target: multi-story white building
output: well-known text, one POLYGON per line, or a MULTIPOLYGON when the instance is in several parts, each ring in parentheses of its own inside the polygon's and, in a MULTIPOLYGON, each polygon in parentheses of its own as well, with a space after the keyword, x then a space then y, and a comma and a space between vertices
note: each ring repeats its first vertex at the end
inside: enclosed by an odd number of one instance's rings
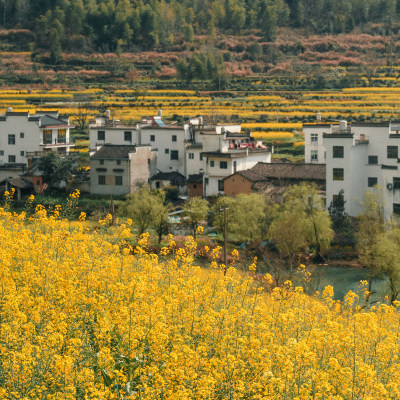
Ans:
POLYGON ((134 193, 140 185, 147 183, 149 179, 156 171, 156 154, 152 149, 150 145, 107 145, 103 146, 91 156, 90 163, 91 193, 105 195, 124 195, 134 193))
POLYGON ((70 124, 68 116, 62 116, 55 112, 42 112, 38 111, 35 115, 27 112, 14 112, 10 109, 5 114, 0 116, 0 165, 9 164, 28 164, 26 153, 39 152, 52 150, 67 154, 73 145, 70 141, 70 129, 74 126, 70 124))
POLYGON ((332 126, 323 133, 323 143, 326 153, 326 203, 328 207, 335 196, 343 194, 346 212, 353 217, 362 213, 362 202, 366 190, 381 190, 385 217, 389 218, 394 214, 400 214, 400 180, 399 163, 400 129, 393 128, 390 123, 382 124, 355 124, 350 127, 343 121, 337 126, 332 126))
POLYGON ((125 125, 114 119, 107 113, 105 117, 97 117, 94 123, 90 124, 90 147, 92 155, 99 147, 107 144, 116 145, 150 145, 153 150, 157 151, 157 170, 164 172, 168 172, 177 171, 186 176, 185 149, 189 133, 187 126, 173 124, 169 125, 165 124, 160 117, 154 117, 142 120, 140 123, 132 125, 125 125))
POLYGON ((330 130, 331 124, 326 124, 319 123, 315 124, 303 124, 303 128, 305 144, 305 164, 312 163, 325 164, 326 160, 326 155, 325 148, 323 142, 323 133, 330 130))
POLYGON ((119 145, 124 145, 128 144, 141 146, 150 145, 152 150, 157 152, 157 171, 164 173, 178 172, 187 178, 194 175, 203 174, 204 196, 223 194, 223 179, 236 171, 250 168, 259 162, 271 162, 271 153, 261 143, 256 141, 248 134, 241 134, 241 124, 233 124, 204 125, 201 117, 193 118, 183 125, 170 124, 166 125, 162 120, 160 116, 143 119, 139 124, 130 126, 122 125, 107 113, 105 117, 99 117, 90 127, 90 147, 93 152, 106 144, 119 145))

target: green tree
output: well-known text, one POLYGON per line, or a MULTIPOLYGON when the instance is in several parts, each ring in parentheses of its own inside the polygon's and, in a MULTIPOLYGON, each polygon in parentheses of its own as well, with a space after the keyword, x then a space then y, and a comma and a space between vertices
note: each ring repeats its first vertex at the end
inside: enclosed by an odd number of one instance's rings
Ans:
POLYGON ((356 237, 356 247, 358 251, 358 256, 360 261, 369 271, 369 281, 368 290, 371 294, 372 286, 372 279, 379 271, 379 267, 376 256, 375 248, 380 236, 385 230, 385 223, 382 202, 382 195, 380 190, 375 189, 373 190, 367 190, 365 193, 363 203, 363 212, 358 218, 356 237))
POLYGON ((73 157, 62 157, 58 152, 54 151, 49 151, 39 159, 38 163, 38 167, 42 174, 43 181, 49 185, 49 186, 53 186, 62 181, 68 181, 71 177, 76 171, 77 164, 73 157))
POLYGON ((190 225, 195 239, 196 237, 197 230, 201 222, 206 220, 208 213, 209 209, 209 205, 208 201, 199 197, 192 197, 184 203, 183 208, 186 219, 190 225))
POLYGON ((131 218, 135 227, 140 235, 152 228, 157 230, 160 239, 160 227, 165 219, 167 218, 168 207, 164 204, 165 194, 161 191, 152 191, 148 185, 145 185, 128 198, 125 203, 121 207, 119 212, 121 216, 123 216, 131 218))
POLYGON ((190 43, 191 42, 193 41, 194 35, 194 31, 192 25, 188 24, 185 24, 183 28, 183 36, 185 41, 190 43))
POLYGON ((351 219, 345 210, 344 190, 341 190, 333 199, 328 209, 331 219, 332 223, 332 227, 335 233, 335 242, 342 246, 349 245, 354 245, 354 225, 351 219))
POLYGON ((398 298, 400 291, 400 229, 398 226, 394 227, 393 226, 388 231, 378 234, 376 241, 373 247, 375 263, 376 273, 383 273, 389 278, 390 288, 390 305, 398 298))
POLYGON ((254 243, 262 241, 266 234, 266 204, 263 196, 256 193, 249 194, 240 194, 235 198, 235 202, 233 204, 233 211, 235 216, 230 223, 229 228, 229 232, 242 242, 247 242, 254 243))
POLYGON ((260 194, 253 193, 251 194, 239 194, 236 198, 226 197, 220 197, 217 201, 213 208, 214 214, 214 222, 219 232, 223 232, 224 226, 223 210, 226 209, 227 233, 234 239, 244 243, 248 242, 252 243, 259 242, 264 238, 266 231, 266 206, 264 198, 260 194))
POLYGON ((275 207, 268 233, 269 237, 273 240, 282 258, 287 260, 290 270, 292 271, 295 259, 300 255, 298 254, 311 246, 315 246, 315 260, 320 261, 324 254, 329 249, 333 234, 329 214, 325 211, 322 199, 317 190, 316 185, 306 184, 302 184, 293 186, 287 190, 283 204, 275 207))

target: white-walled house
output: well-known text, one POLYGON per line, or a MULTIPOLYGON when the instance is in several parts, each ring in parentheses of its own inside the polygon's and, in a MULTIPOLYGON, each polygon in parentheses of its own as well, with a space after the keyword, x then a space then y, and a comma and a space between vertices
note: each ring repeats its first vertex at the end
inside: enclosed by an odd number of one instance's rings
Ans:
POLYGON ((109 195, 121 195, 132 194, 142 185, 148 182, 149 178, 156 172, 156 152, 152 150, 151 145, 104 145, 91 156, 90 161, 90 181, 92 194, 109 195))
MULTIPOLYGON (((224 194, 224 179, 235 172, 251 168, 259 162, 271 163, 271 151, 260 143, 252 139, 251 135, 224 131, 226 132, 214 135, 218 139, 219 145, 216 150, 209 150, 206 144, 204 147, 209 151, 203 151, 202 155, 204 164, 203 187, 203 192, 204 196, 208 196, 224 194)), ((205 138, 210 137, 205 134, 205 138)))
POLYGON ((319 123, 315 124, 309 123, 311 124, 303 124, 303 128, 305 145, 305 163, 308 164, 310 163, 325 164, 326 160, 326 153, 323 141, 323 133, 329 131, 331 128, 331 123, 327 124, 319 123))
POLYGON ((70 124, 68 116, 62 116, 55 112, 38 111, 35 115, 27 112, 14 112, 10 110, 0 117, 0 165, 9 164, 28 164, 26 153, 48 151, 52 150, 65 154, 69 153, 70 147, 74 146, 70 141, 70 129, 74 126, 70 124))
POLYGON ((400 134, 398 130, 389 123, 381 124, 355 124, 349 127, 343 122, 338 126, 333 126, 323 134, 323 143, 326 150, 326 203, 328 207, 335 196, 343 194, 346 212, 352 216, 358 216, 362 211, 362 203, 365 191, 370 190, 381 190, 385 217, 389 219, 393 214, 400 214, 400 183, 399 160, 400 134))

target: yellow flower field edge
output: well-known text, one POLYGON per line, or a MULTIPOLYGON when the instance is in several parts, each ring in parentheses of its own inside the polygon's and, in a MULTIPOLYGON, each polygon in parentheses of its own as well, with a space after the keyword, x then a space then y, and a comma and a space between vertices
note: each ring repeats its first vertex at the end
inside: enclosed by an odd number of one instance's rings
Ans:
POLYGON ((75 223, 59 219, 60 214, 38 207, 33 215, 11 213, 4 208, 0 212, 0 399, 49 399, 53 400, 102 399, 400 399, 399 311, 396 307, 379 304, 368 311, 362 308, 363 298, 350 291, 343 302, 333 301, 333 289, 328 287, 320 294, 310 297, 287 281, 281 288, 273 288, 269 275, 257 286, 253 274, 256 265, 251 264, 248 275, 229 267, 225 277, 224 266, 218 265, 218 249, 210 252, 212 262, 207 270, 195 264, 196 242, 189 236, 183 248, 177 248, 171 236, 159 255, 147 252, 148 233, 137 239, 137 246, 127 244, 132 235, 128 222, 112 228, 107 235, 89 229, 83 214, 75 223))

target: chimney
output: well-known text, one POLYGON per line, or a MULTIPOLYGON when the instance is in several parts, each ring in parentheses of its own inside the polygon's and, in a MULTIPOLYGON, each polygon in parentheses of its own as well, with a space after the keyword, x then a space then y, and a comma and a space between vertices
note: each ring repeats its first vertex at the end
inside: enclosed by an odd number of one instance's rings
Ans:
POLYGON ((339 127, 340 131, 345 131, 347 128, 347 121, 343 120, 342 119, 339 123, 339 127))

